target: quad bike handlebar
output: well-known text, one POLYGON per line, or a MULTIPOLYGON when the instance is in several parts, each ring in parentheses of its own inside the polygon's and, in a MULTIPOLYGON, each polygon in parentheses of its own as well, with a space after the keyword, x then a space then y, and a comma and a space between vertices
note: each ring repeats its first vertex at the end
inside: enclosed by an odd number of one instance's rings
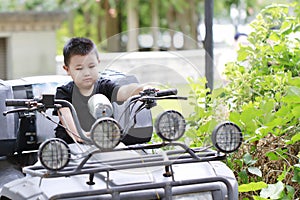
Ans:
MULTIPOLYGON (((45 94, 41 98, 27 99, 5 99, 5 106, 17 107, 16 108, 3 112, 4 117, 5 115, 12 113, 32 112, 37 111, 43 113, 50 108, 58 109, 62 107, 68 107, 71 111, 75 124, 78 133, 81 138, 88 144, 92 144, 91 139, 84 134, 80 125, 80 123, 75 109, 71 103, 65 100, 55 99, 54 95, 49 95, 45 94)), ((154 88, 149 88, 141 91, 139 95, 133 96, 126 101, 129 101, 129 105, 138 101, 142 102, 142 106, 139 110, 145 108, 149 109, 156 106, 156 100, 171 99, 180 99, 185 100, 188 98, 184 97, 175 96, 177 93, 177 89, 174 88, 165 90, 158 90, 154 88)))

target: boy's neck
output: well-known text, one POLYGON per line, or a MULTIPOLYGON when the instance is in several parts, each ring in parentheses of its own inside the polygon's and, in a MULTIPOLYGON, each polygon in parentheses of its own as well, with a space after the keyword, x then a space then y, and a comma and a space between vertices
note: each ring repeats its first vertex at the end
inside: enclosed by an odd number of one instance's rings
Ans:
POLYGON ((91 86, 93 87, 87 88, 78 88, 78 89, 83 96, 89 96, 93 93, 94 87, 94 85, 91 86))

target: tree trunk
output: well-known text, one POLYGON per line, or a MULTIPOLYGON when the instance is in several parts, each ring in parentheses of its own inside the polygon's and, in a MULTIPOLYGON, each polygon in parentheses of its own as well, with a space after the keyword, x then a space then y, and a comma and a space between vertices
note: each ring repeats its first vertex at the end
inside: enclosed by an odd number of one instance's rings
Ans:
POLYGON ((198 17, 196 11, 196 4, 195 0, 189 0, 189 17, 188 15, 189 20, 189 24, 190 26, 189 30, 190 34, 190 38, 187 42, 188 45, 190 49, 194 49, 197 48, 197 35, 198 17))
POLYGON ((127 51, 135 51, 139 49, 138 42, 138 29, 139 25, 138 21, 139 21, 137 8, 138 4, 138 1, 136 0, 131 0, 127 1, 127 15, 128 35, 127 51))
POLYGON ((174 7, 171 5, 169 8, 167 13, 168 27, 170 30, 171 43, 169 49, 170 50, 176 50, 176 48, 174 46, 174 32, 176 29, 176 24, 175 19, 176 15, 174 7))
POLYGON ((96 22, 97 38, 98 42, 101 43, 103 39, 104 32, 103 28, 105 27, 104 21, 105 13, 103 12, 104 8, 101 2, 99 2, 96 15, 97 15, 96 22))
POLYGON ((187 4, 188 3, 189 4, 185 9, 183 13, 178 13, 177 18, 179 22, 180 29, 183 33, 184 35, 183 39, 184 39, 183 49, 195 49, 197 46, 197 25, 198 21, 196 18, 196 11, 195 6, 196 8, 195 1, 193 0, 188 0, 187 4))
POLYGON ((120 51, 120 38, 118 22, 117 12, 116 8, 111 8, 108 0, 104 0, 104 5, 106 13, 105 17, 106 21, 106 28, 107 46, 107 51, 112 52, 116 52, 120 51))
POLYGON ((189 49, 189 45, 187 43, 189 36, 189 19, 188 17, 189 13, 189 8, 185 8, 183 12, 181 13, 177 12, 176 14, 176 18, 179 24, 179 29, 183 34, 183 49, 189 49))
POLYGON ((159 50, 158 44, 159 30, 159 15, 158 11, 159 7, 159 3, 158 0, 151 0, 151 9, 152 23, 152 27, 151 27, 153 39, 153 45, 152 50, 156 51, 159 50))

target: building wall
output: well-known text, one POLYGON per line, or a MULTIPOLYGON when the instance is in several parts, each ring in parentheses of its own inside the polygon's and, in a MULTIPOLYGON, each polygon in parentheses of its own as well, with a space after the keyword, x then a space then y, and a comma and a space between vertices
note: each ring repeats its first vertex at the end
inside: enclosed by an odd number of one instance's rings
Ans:
POLYGON ((56 36, 55 31, 38 31, 40 32, 32 31, 25 32, 18 32, 12 33, 8 39, 9 47, 7 48, 14 51, 9 51, 8 58, 8 63, 11 63, 8 67, 8 79, 14 79, 23 77, 27 76, 42 75, 50 75, 56 73, 55 52, 56 54, 56 36))
POLYGON ((0 59, 6 60, 4 62, 0 62, 0 70, 1 74, 0 79, 14 79, 31 76, 40 75, 51 75, 56 73, 56 64, 55 60, 56 48, 56 31, 66 16, 66 12, 57 11, 45 12, 26 11, 22 12, 0 12, 0 53, 5 54, 6 55, 0 55, 0 59))

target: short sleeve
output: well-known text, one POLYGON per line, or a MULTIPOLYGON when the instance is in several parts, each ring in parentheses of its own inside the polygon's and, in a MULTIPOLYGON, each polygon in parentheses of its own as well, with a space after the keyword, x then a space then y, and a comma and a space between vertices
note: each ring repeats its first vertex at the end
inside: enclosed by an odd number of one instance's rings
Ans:
MULTIPOLYGON (((55 97, 55 99, 59 99, 68 101, 68 102, 72 103, 72 91, 74 86, 74 82, 72 81, 73 82, 69 82, 68 84, 57 87, 55 97)), ((53 112, 53 115, 57 115, 57 111, 55 109, 53 112)))
POLYGON ((104 95, 112 102, 117 100, 117 94, 120 87, 117 83, 114 82, 109 79, 104 78, 100 78, 98 81, 97 89, 96 92, 104 95))

